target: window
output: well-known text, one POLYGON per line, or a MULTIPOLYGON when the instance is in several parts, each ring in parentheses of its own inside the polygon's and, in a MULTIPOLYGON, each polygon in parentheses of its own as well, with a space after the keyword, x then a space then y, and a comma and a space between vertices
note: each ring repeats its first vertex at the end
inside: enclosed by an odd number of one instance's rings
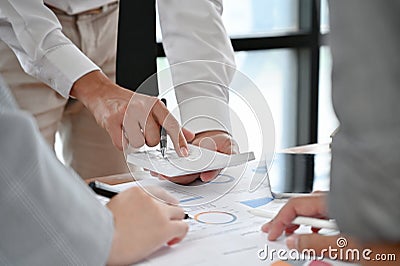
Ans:
MULTIPOLYGON (((238 69, 252 79, 263 93, 270 106, 275 121, 276 133, 276 150, 291 146, 315 143, 319 140, 326 141, 337 124, 331 107, 330 90, 330 75, 331 63, 329 49, 326 45, 329 31, 327 0, 224 0, 224 10, 223 19, 235 51, 238 69)), ((138 36, 134 42, 124 39, 117 43, 125 47, 127 51, 117 59, 117 81, 123 86, 135 88, 150 75, 155 72, 156 67, 154 47, 157 46, 158 66, 159 70, 167 66, 159 28, 156 24, 155 0, 142 2, 134 1, 121 1, 120 5, 129 5, 130 8, 121 8, 120 12, 129 12, 128 16, 133 16, 138 22, 133 33, 138 36), (135 14, 131 12, 137 10, 135 14)), ((311 179, 303 180, 305 187, 299 190, 309 190, 312 184, 314 168, 307 166, 304 170, 305 176, 311 179)), ((248 148, 255 151, 260 148, 257 142, 252 142, 250 135, 248 148)), ((231 103, 236 104, 233 95, 231 103)), ((133 30, 131 28, 118 30, 133 30)))
POLYGON ((239 37, 260 36, 285 34, 291 32, 295 32, 299 30, 299 9, 298 0, 244 0, 240 1, 230 0, 225 0, 224 3, 223 19, 229 36, 234 37, 239 37))
MULTIPOLYGON (((330 95, 326 92, 320 93, 319 86, 329 87, 327 78, 330 67, 329 55, 325 48, 320 49, 322 44, 326 39, 328 32, 328 14, 326 0, 225 0, 223 19, 235 50, 238 69, 251 78, 258 86, 265 96, 270 105, 276 124, 277 149, 298 145, 318 142, 318 134, 323 131, 318 130, 318 123, 323 120, 319 114, 324 114, 319 108, 325 108, 326 104, 319 106, 330 95), (324 64, 321 71, 320 64, 324 64)), ((147 24, 141 23, 139 31, 146 32, 155 31, 154 37, 158 42, 158 69, 164 68, 168 64, 162 58, 164 54, 161 41, 159 26, 151 25, 147 28, 147 24)), ((146 11, 142 8, 136 15, 147 21, 149 17, 156 14, 152 3, 153 10, 146 11)), ((130 76, 134 68, 125 66, 120 68, 130 70, 123 75, 130 76)), ((135 50, 134 43, 129 49, 134 53, 143 53, 143 44, 140 51, 135 50)))

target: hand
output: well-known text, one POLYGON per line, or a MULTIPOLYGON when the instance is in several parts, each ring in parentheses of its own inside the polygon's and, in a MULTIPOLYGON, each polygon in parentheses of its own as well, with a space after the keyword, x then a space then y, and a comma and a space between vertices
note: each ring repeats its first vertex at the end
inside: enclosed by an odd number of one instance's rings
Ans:
MULTIPOLYGON (((262 226, 262 231, 267 232, 269 240, 274 241, 285 231, 286 235, 289 235, 286 240, 286 244, 289 249, 296 249, 300 252, 306 249, 313 249, 316 253, 317 256, 321 255, 329 258, 329 254, 325 252, 322 254, 322 250, 330 248, 338 248, 337 242, 339 237, 344 237, 347 241, 347 245, 343 248, 344 252, 348 249, 360 248, 359 247, 358 243, 352 238, 342 235, 324 236, 316 233, 321 229, 317 228, 312 228, 313 234, 293 234, 299 227, 299 225, 290 224, 297 216, 309 216, 317 218, 327 218, 326 197, 328 193, 319 191, 308 196, 292 198, 288 202, 280 211, 274 219, 262 226)), ((343 260, 351 260, 351 257, 347 258, 344 257, 343 260)))
MULTIPOLYGON (((173 245, 181 241, 188 231, 188 225, 183 221, 184 215, 183 209, 175 206, 165 204, 149 196, 140 187, 134 187, 119 194, 111 199, 107 206, 114 215, 114 234, 111 249, 107 263, 111 265, 128 265, 138 261, 146 257, 167 243, 169 245, 173 245)), ((175 204, 179 201, 172 199, 166 191, 159 189, 157 192, 153 189, 150 193, 163 200, 175 204)))
POLYGON ((158 144, 160 139, 160 126, 163 125, 170 136, 177 153, 181 156, 188 156, 186 137, 191 141, 195 135, 189 131, 181 128, 178 122, 169 112, 162 102, 156 98, 132 92, 117 85, 111 81, 101 71, 94 71, 85 75, 75 82, 71 91, 71 95, 74 96, 84 104, 94 116, 98 124, 107 130, 114 144, 118 149, 122 150, 123 127, 126 129, 126 135, 130 144, 136 148, 140 147, 146 143, 148 146, 154 146, 158 144), (127 117, 124 122, 125 113, 127 117))
POLYGON ((292 234, 299 226, 291 223, 297 216, 308 216, 318 218, 327 218, 326 197, 326 193, 318 193, 308 196, 291 198, 279 212, 275 218, 262 226, 262 231, 267 232, 268 234, 268 239, 272 241, 276 240, 284 231, 288 234, 292 234))
MULTIPOLYGON (((234 139, 227 133, 223 131, 219 131, 208 131, 197 134, 192 140, 192 144, 208 149, 213 150, 227 154, 234 154, 239 153, 239 149, 238 145, 234 139)), ((167 179, 175 183, 184 184, 188 184, 194 181, 199 178, 204 182, 208 182, 215 178, 219 174, 222 169, 216 170, 199 173, 189 175, 174 177, 168 177, 157 174, 153 172, 152 175, 167 179)))

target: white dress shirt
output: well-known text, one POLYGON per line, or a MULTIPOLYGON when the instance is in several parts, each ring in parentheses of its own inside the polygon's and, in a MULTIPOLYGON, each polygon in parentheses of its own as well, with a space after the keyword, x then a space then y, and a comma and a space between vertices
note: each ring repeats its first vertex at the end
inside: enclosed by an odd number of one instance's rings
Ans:
POLYGON ((0 37, 4 42, 10 46, 15 53, 24 71, 45 83, 54 89, 64 97, 68 97, 73 84, 77 80, 84 75, 99 68, 78 49, 61 31, 61 26, 53 12, 43 5, 43 0, 2 0, 0 3, 0 37))
MULTIPOLYGON (((44 6, 42 0, 1 0, 0 5, 0 38, 13 49, 25 71, 50 86, 63 96, 68 97, 73 83, 84 75, 99 68, 61 33, 61 26, 52 11, 44 6)), ((158 5, 163 37, 163 42, 170 64, 175 64, 191 60, 209 60, 223 63, 218 66, 203 64, 181 71, 173 71, 174 82, 178 84, 183 81, 200 79, 213 81, 217 80, 224 85, 229 85, 233 72, 229 70, 235 65, 233 50, 221 19, 222 7, 222 0, 159 0, 158 5)), ((221 86, 202 84, 198 86, 184 86, 176 92, 178 102, 182 103, 189 99, 191 103, 180 106, 182 123, 195 132, 217 129, 226 130, 230 128, 228 105, 228 90, 221 86)), ((69 13, 74 13, 113 1, 103 0, 51 0, 45 2, 69 13)))
POLYGON ((118 2, 115 0, 45 0, 44 2, 49 5, 57 8, 71 15, 77 14, 82 12, 100 7, 114 2, 118 2))
POLYGON ((175 65, 172 69, 172 76, 175 87, 175 91, 179 106, 182 122, 185 127, 196 133, 208 130, 221 130, 231 132, 229 113, 229 91, 227 90, 234 74, 235 64, 234 52, 221 18, 223 9, 222 0, 157 0, 164 49, 170 65, 175 65), (176 64, 193 60, 202 60, 196 62, 183 64, 182 67, 176 64))

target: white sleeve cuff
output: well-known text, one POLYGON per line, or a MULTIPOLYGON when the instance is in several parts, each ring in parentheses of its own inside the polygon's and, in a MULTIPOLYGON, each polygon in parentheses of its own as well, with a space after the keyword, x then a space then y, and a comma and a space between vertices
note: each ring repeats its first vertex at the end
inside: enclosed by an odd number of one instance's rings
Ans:
POLYGON ((196 133, 213 130, 219 130, 231 133, 231 126, 229 112, 230 114, 228 102, 218 98, 212 97, 199 96, 184 100, 179 105, 180 112, 182 125, 193 132, 196 133))
POLYGON ((73 44, 65 44, 54 49, 45 54, 43 58, 40 59, 35 76, 47 84, 55 90, 61 95, 66 98, 68 98, 73 84, 77 80, 84 75, 95 70, 99 70, 101 69, 88 58, 73 44))

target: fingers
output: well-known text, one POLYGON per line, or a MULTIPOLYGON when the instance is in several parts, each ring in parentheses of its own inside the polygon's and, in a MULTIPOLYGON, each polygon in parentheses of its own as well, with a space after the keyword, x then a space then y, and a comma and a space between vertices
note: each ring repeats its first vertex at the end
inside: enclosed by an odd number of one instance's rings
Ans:
MULTIPOLYGON (((209 131, 203 132, 194 136, 194 134, 188 130, 183 127, 181 131, 189 143, 191 140, 193 144, 205 148, 221 152, 228 154, 233 153, 239 153, 238 147, 236 143, 231 137, 228 133, 221 131, 209 131)), ((157 175, 161 178, 163 178, 175 183, 184 184, 188 184, 194 181, 199 178, 204 182, 208 182, 212 180, 217 177, 222 169, 217 170, 209 171, 206 172, 183 176, 175 177, 168 177, 157 175)), ((152 173, 153 177, 155 175, 152 173)))
POLYGON ((227 154, 235 154, 239 153, 239 148, 237 142, 227 133, 223 131, 216 130, 214 131, 208 131, 197 134, 194 140, 193 139, 193 144, 209 149, 218 151, 227 154))
POLYGON ((132 147, 137 148, 142 147, 145 143, 145 139, 143 133, 144 129, 141 125, 140 121, 143 120, 143 116, 148 116, 150 108, 149 110, 146 103, 144 103, 144 99, 150 98, 152 97, 145 96, 138 93, 135 93, 131 95, 125 111, 122 123, 122 127, 124 128, 124 133, 128 142, 132 147))
POLYGON ((273 241, 277 239, 287 228, 291 228, 293 226, 291 223, 297 216, 301 216, 322 217, 326 214, 325 195, 321 194, 318 194, 305 197, 299 197, 290 199, 286 205, 281 209, 275 218, 268 223, 262 226, 262 231, 268 232, 268 239, 273 241))
POLYGON ((106 129, 111 138, 113 144, 117 149, 121 150, 123 149, 122 142, 123 135, 122 134, 122 128, 120 123, 114 122, 116 123, 114 123, 107 125, 106 129))
POLYGON ((218 176, 221 171, 221 169, 217 169, 219 170, 215 170, 201 173, 200 175, 200 179, 204 182, 208 182, 212 180, 218 176))
POLYGON ((153 147, 157 145, 159 143, 160 139, 160 125, 151 117, 148 118, 145 125, 144 133, 146 144, 151 147, 153 147))
POLYGON ((168 230, 170 234, 170 241, 168 241, 168 245, 173 245, 181 241, 186 235, 189 229, 188 224, 182 221, 172 221, 169 223, 169 227, 168 230))
POLYGON ((151 111, 157 100, 156 98, 143 95, 137 93, 132 96, 124 119, 124 127, 127 131, 127 134, 129 142, 134 148, 140 148, 146 143, 147 145, 152 147, 158 144, 160 139, 160 124, 156 121, 155 121, 151 111))
POLYGON ((189 130, 183 127, 182 128, 182 132, 184 136, 185 137, 187 142, 189 142, 189 143, 193 141, 195 137, 195 134, 189 130))
POLYGON ((314 233, 318 233, 321 229, 322 228, 312 227, 311 226, 311 231, 314 233))
POLYGON ((197 179, 199 178, 199 174, 189 174, 191 175, 180 176, 172 177, 168 177, 161 175, 157 175, 160 177, 164 179, 166 179, 172 182, 179 184, 185 185, 189 184, 193 182, 197 179))
POLYGON ((144 134, 146 142, 146 143, 149 147, 153 147, 157 145, 160 141, 160 136, 161 138, 160 131, 160 126, 157 122, 152 119, 148 119, 146 124, 145 127, 144 134))
POLYGON ((208 149, 213 151, 217 151, 217 144, 215 140, 213 138, 209 137, 205 137, 200 139, 199 140, 197 145, 203 148, 208 149))
POLYGON ((159 99, 154 105, 152 110, 154 115, 155 120, 164 127, 171 139, 173 143, 174 147, 176 151, 179 156, 188 156, 188 149, 187 142, 184 135, 178 122, 169 112, 163 103, 159 99))
POLYGON ((178 184, 185 185, 189 184, 193 182, 197 179, 199 178, 199 174, 191 174, 182 176, 178 176, 170 177, 162 175, 153 171, 150 171, 150 173, 153 177, 157 177, 161 180, 167 180, 178 184))
POLYGON ((170 220, 180 220, 184 219, 185 215, 184 211, 183 209, 179 207, 166 205, 164 204, 163 208, 167 208, 166 209, 168 213, 168 217, 169 215, 170 220))
POLYGON ((159 177, 159 174, 153 171, 150 171, 151 176, 155 177, 159 177))
POLYGON ((161 179, 165 179, 171 181, 171 182, 183 185, 187 185, 193 182, 197 179, 199 178, 204 182, 208 182, 212 180, 216 177, 217 177, 221 170, 212 170, 214 171, 209 171, 198 174, 199 173, 181 176, 169 177, 158 174, 154 172, 150 172, 151 175, 155 177, 159 177, 161 179))
MULTIPOLYGON (((207 149, 216 151, 228 154, 236 153, 240 152, 236 143, 228 133, 221 131, 207 131, 196 135, 192 142, 193 144, 207 149)), ((198 174, 196 176, 192 176, 192 180, 199 178, 204 182, 208 182, 214 179, 218 176, 222 169, 217 170, 209 171, 198 174)), ((181 183, 181 179, 177 182, 181 183)))
POLYGON ((187 142, 185 136, 190 140, 194 138, 194 134, 187 130, 182 130, 178 122, 159 99, 137 93, 135 93, 130 100, 125 116, 123 125, 126 130, 129 142, 133 147, 138 148, 142 146, 146 143, 149 146, 154 146, 158 144, 160 140, 160 125, 165 128, 173 143, 176 151, 179 156, 188 156, 188 151, 187 142))
POLYGON ((239 147, 236 141, 229 135, 225 133, 224 135, 220 135, 219 138, 218 137, 216 141, 217 145, 217 150, 220 152, 228 154, 238 154, 239 152, 239 147))
POLYGON ((292 235, 294 232, 295 231, 301 226, 298 225, 292 225, 288 226, 285 230, 285 234, 288 235, 292 235))
POLYGON ((171 246, 176 244, 182 241, 182 238, 174 238, 168 242, 167 245, 171 246))
POLYGON ((294 214, 290 214, 290 217, 289 215, 285 217, 277 217, 277 219, 273 219, 269 224, 270 224, 268 230, 268 240, 273 241, 275 240, 282 234, 286 227, 290 225, 291 221, 296 217, 294 214))
POLYGON ((166 244, 170 245, 174 245, 178 243, 184 238, 187 233, 189 228, 187 223, 186 223, 181 220, 184 218, 185 214, 182 208, 174 206, 164 206, 167 210, 169 215, 170 220, 168 231, 170 235, 169 237, 171 240, 166 244))
POLYGON ((127 128, 128 126, 129 130, 127 132, 128 139, 131 146, 135 148, 139 148, 143 146, 145 143, 145 139, 140 127, 139 124, 135 123, 132 123, 130 126, 128 122, 127 128))

